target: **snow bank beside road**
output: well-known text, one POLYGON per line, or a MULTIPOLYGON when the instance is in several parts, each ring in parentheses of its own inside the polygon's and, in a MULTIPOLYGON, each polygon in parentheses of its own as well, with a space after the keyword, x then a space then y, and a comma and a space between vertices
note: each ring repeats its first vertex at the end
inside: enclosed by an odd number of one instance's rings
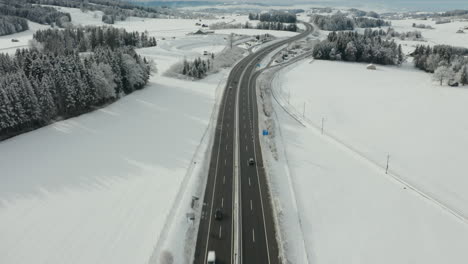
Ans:
MULTIPOLYGON (((463 177, 463 154, 468 142, 463 128, 468 128, 464 116, 466 90, 441 87, 432 84, 428 75, 412 69, 380 66, 378 71, 370 72, 365 69, 365 65, 319 61, 311 62, 307 61, 282 72, 273 86, 282 106, 274 103, 273 108, 278 116, 274 125, 272 140, 280 150, 285 145, 285 157, 279 151, 277 162, 271 155, 265 155, 273 168, 289 168, 292 185, 289 191, 286 184, 279 184, 288 173, 271 174, 273 187, 280 194, 278 207, 292 211, 291 198, 284 196, 293 193, 297 199, 299 224, 305 237, 308 260, 312 263, 463 263, 467 259, 468 227, 464 221, 443 210, 436 204, 386 175, 383 169, 368 160, 372 159, 384 167, 387 152, 391 153, 391 173, 395 172, 437 199, 457 210, 466 210, 466 192, 463 191, 467 183, 463 177), (326 136, 321 136, 319 126, 324 116, 326 136), (304 124, 306 128, 284 111, 283 106, 304 124), (304 102, 306 102, 306 120, 302 120, 304 102), (337 73, 344 75, 336 78, 337 73)), ((296 237, 298 231, 292 232, 290 226, 297 226, 297 221, 285 215, 282 223, 286 241, 296 237)), ((298 244, 292 251, 286 252, 292 263, 296 263, 298 244)))

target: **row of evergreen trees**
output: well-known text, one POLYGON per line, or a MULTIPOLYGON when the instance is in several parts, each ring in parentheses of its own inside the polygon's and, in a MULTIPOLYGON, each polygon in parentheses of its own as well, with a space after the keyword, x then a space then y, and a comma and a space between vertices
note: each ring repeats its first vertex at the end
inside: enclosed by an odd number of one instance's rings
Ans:
POLYGON ((274 12, 268 12, 257 14, 259 13, 249 13, 249 19, 252 20, 259 20, 262 22, 273 22, 292 23, 296 23, 297 19, 296 14, 288 12, 276 11, 274 12))
POLYGON ((247 21, 244 23, 235 23, 219 22, 210 24, 210 29, 214 30, 227 29, 231 29, 236 28, 251 29, 253 28, 265 30, 273 30, 290 31, 297 32, 298 28, 296 23, 287 24, 279 22, 261 22, 257 23, 256 27, 255 27, 250 23, 247 21))
POLYGON ((447 45, 437 45, 433 47, 421 45, 418 45, 413 53, 415 67, 428 72, 435 74, 434 78, 438 80, 442 84, 443 81, 448 81, 449 83, 453 83, 457 82, 463 85, 468 84, 468 57, 468 49, 455 47, 447 45))
POLYGON ((69 13, 65 13, 58 11, 54 8, 50 7, 35 5, 28 3, 24 0, 18 0, 16 1, 4 1, 0 2, 0 15, 19 17, 24 18, 29 20, 40 24, 55 25, 62 27, 67 23, 71 21, 71 17, 69 13))
POLYGON ((46 50, 62 54, 76 49, 80 52, 93 51, 96 47, 105 46, 113 49, 124 46, 130 46, 138 48, 157 46, 156 38, 152 37, 146 32, 141 33, 137 32, 128 32, 123 29, 119 29, 111 27, 103 27, 87 26, 89 27, 69 28, 62 30, 53 29, 39 30, 33 35, 34 39, 42 43, 42 44, 46 50))
POLYGON ((386 26, 390 26, 392 24, 381 19, 377 19, 364 17, 351 18, 340 12, 338 12, 330 16, 318 15, 314 15, 309 22, 313 23, 323 30, 332 31, 336 31, 353 30, 357 27, 362 28, 369 28, 386 26))
POLYGON ((257 25, 257 29, 275 30, 288 31, 296 32, 297 30, 298 29, 296 24, 294 23, 286 24, 279 22, 259 22, 257 25))
POLYGON ((25 0, 28 2, 36 4, 47 5, 62 6, 64 7, 79 8, 83 11, 89 10, 94 11, 102 11, 106 17, 103 16, 103 22, 112 24, 116 21, 123 21, 130 16, 139 17, 147 17, 151 18, 164 17, 178 15, 179 13, 172 9, 157 7, 147 7, 140 5, 133 4, 128 1, 93 0, 25 0))
POLYGON ((352 8, 348 10, 353 16, 358 17, 365 17, 380 18, 380 15, 377 13, 373 11, 365 11, 353 8, 352 8))
POLYGON ((327 39, 322 41, 315 46, 313 53, 314 58, 325 60, 341 60, 355 62, 363 62, 380 64, 385 65, 393 65, 402 64, 404 57, 402 50, 401 45, 397 45, 394 41, 383 40, 381 36, 376 33, 360 34, 356 32, 332 32, 328 35, 327 39))
MULTIPOLYGON (((4 139, 48 124, 57 119, 67 118, 91 111, 95 108, 114 101, 127 94, 144 87, 148 81, 150 72, 150 62, 138 55, 131 46, 121 46, 112 48, 105 43, 96 47, 87 53, 79 53, 78 48, 69 50, 55 49, 59 45, 68 46, 66 42, 74 38, 56 38, 57 46, 44 45, 44 50, 32 49, 17 50, 14 56, 0 53, 0 139, 4 139)), ((56 31, 46 31, 53 35, 56 31)), ((49 39, 46 35, 44 39, 49 39)))
MULTIPOLYGON (((184 60, 182 69, 181 74, 194 78, 199 79, 201 79, 205 77, 212 66, 212 61, 211 63, 210 59, 205 60, 200 58, 198 58, 192 61, 184 60)), ((214 58, 214 54, 212 54, 212 58, 214 58)))
POLYGON ((27 20, 19 17, 5 16, 0 15, 0 36, 2 36, 16 33, 24 31, 29 29, 28 25, 27 20))

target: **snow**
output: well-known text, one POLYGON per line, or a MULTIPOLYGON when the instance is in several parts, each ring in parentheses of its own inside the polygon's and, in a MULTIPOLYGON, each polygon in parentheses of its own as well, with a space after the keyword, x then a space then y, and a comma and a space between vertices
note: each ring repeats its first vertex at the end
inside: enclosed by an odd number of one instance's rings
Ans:
POLYGON ((467 180, 465 174, 468 123, 464 115, 468 94, 466 88, 440 87, 433 83, 428 74, 415 70, 406 65, 400 68, 380 66, 377 71, 368 71, 365 64, 320 61, 305 61, 282 71, 273 81, 273 88, 279 103, 273 103, 273 137, 263 140, 264 152, 274 151, 266 156, 268 164, 280 169, 269 171, 274 192, 279 196, 276 208, 285 208, 284 216, 280 215, 288 257, 294 263, 464 263, 468 257, 468 196, 466 192, 467 180), (301 232, 304 236, 307 261, 302 258, 300 241, 293 241, 301 232), (389 174, 385 174, 387 153, 391 154, 389 174), (321 118, 325 118, 325 135, 321 135, 321 118), (290 217, 297 203, 297 221, 290 217), (285 178, 290 175, 290 185, 285 178), (305 118, 302 116, 305 102, 305 118))
POLYGON ((443 44, 468 48, 468 34, 460 34, 456 33, 458 30, 468 26, 468 22, 456 21, 451 23, 443 24, 437 24, 433 21, 427 20, 420 20, 408 19, 406 20, 392 20, 392 26, 396 31, 401 32, 413 31, 416 30, 422 32, 422 34, 427 43, 415 43, 417 44, 430 45, 434 45, 443 44), (430 25, 435 29, 421 29, 412 27, 413 23, 420 24, 430 25))
MULTIPOLYGON (((194 21, 184 20, 148 19, 145 24, 140 19, 132 18, 127 22, 119 22, 115 26, 138 31, 148 30, 152 36, 158 37, 158 46, 137 50, 140 54, 155 61, 158 71, 145 89, 134 93, 102 109, 74 118, 58 122, 46 127, 0 142, 0 246, 0 263, 159 263, 161 256, 168 254, 174 256, 174 263, 189 263, 193 253, 191 245, 195 243, 198 214, 200 203, 195 203, 195 209, 191 208, 192 196, 203 197, 213 133, 215 129, 218 105, 229 72, 227 68, 200 81, 179 80, 162 76, 171 65, 185 58, 191 59, 201 56, 203 51, 217 52, 226 46, 226 36, 217 34, 203 35, 185 35, 196 30, 194 21), (186 213, 195 213, 195 223, 187 222, 186 213)), ((93 12, 83 13, 63 8, 62 11, 72 12, 72 20, 78 24, 99 24, 98 19, 92 22, 93 12)), ((22 37, 21 33, 0 38, 1 47, 11 48, 10 38, 19 38, 21 44, 32 38, 33 28, 22 37)))
POLYGON ((48 6, 56 9, 61 12, 68 13, 71 15, 72 19, 71 23, 76 26, 93 26, 106 25, 106 24, 102 22, 102 20, 103 12, 99 11, 88 11, 82 12, 80 9, 76 8, 61 7, 57 6, 49 5, 45 5, 43 6, 48 6))
POLYGON ((3 53, 13 54, 19 48, 28 48, 28 42, 32 39, 32 35, 38 30, 50 28, 50 26, 46 25, 42 25, 28 20, 29 30, 22 32, 4 36, 0 36, 0 52, 3 53), (20 42, 12 42, 11 39, 16 39, 20 42))

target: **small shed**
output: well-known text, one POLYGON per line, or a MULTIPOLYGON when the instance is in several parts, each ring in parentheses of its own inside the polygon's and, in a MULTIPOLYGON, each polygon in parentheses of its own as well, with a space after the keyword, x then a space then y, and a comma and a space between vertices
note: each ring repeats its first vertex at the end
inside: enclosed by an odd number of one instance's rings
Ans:
POLYGON ((368 70, 376 70, 377 69, 375 65, 373 64, 369 64, 367 67, 368 70))

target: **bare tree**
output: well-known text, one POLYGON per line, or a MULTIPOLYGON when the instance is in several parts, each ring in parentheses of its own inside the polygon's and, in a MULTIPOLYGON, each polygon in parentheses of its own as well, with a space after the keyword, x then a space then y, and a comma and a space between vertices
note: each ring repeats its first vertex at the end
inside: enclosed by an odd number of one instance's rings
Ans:
POLYGON ((435 71, 433 76, 434 80, 437 80, 438 82, 439 80, 441 87, 445 79, 447 81, 453 80, 454 76, 455 75, 453 70, 449 67, 445 66, 439 66, 435 71))

